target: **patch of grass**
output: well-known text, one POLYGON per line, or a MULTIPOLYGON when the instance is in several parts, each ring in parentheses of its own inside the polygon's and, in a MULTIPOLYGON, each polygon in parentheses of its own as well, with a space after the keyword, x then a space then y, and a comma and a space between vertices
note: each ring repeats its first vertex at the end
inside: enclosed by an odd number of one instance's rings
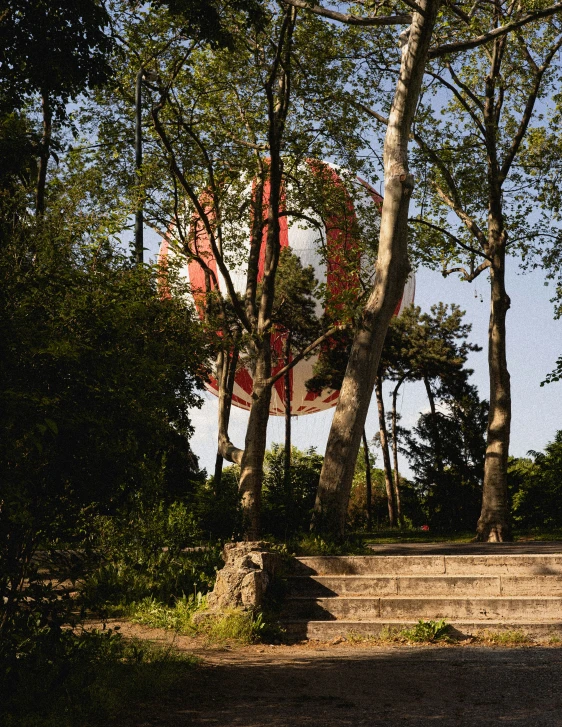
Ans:
POLYGON ((562 643, 562 639, 556 634, 552 634, 549 638, 548 643, 551 645, 559 645, 562 643))
POLYGON ((530 636, 519 630, 506 630, 504 631, 485 631, 478 635, 479 640, 499 646, 507 646, 528 645, 534 643, 532 638, 530 636))
POLYGON ((353 645, 358 644, 369 642, 374 640, 374 637, 370 636, 365 636, 356 631, 352 630, 345 634, 345 641, 353 645))
POLYGON ((373 553, 365 544, 362 537, 358 536, 352 536, 341 542, 331 541, 316 535, 307 534, 298 540, 289 544, 288 548, 294 555, 305 556, 340 555, 368 555, 373 553))
POLYGON ((447 533, 437 533, 433 531, 425 532, 413 529, 411 530, 392 530, 376 531, 371 533, 365 534, 364 539, 365 545, 384 544, 415 543, 466 543, 471 542, 474 538, 475 532, 447 533))
POLYGON ((543 542, 556 541, 562 541, 562 529, 558 528, 559 529, 552 529, 548 531, 544 531, 544 529, 530 529, 522 530, 514 529, 514 540, 520 542, 528 542, 539 541, 543 542))
POLYGON ((285 633, 276 624, 274 619, 267 619, 263 613, 233 609, 216 612, 206 610, 206 599, 199 594, 186 598, 176 599, 174 606, 167 606, 150 597, 130 606, 126 614, 132 622, 155 628, 169 629, 185 635, 203 635, 209 643, 219 643, 232 642, 243 645, 259 642, 281 641, 285 633))
POLYGON ((195 632, 196 628, 192 621, 194 613, 201 611, 205 608, 205 598, 199 593, 194 596, 177 598, 173 606, 166 605, 151 597, 147 597, 137 603, 131 604, 128 608, 126 614, 132 622, 158 628, 170 629, 182 634, 191 634, 195 632))
POLYGON ((262 613, 256 613, 235 609, 231 609, 215 613, 211 612, 201 613, 195 626, 197 633, 203 635, 212 643, 219 643, 232 642, 243 645, 255 643, 262 640, 267 627, 262 613))
POLYGON ((443 620, 434 621, 434 620, 425 621, 420 619, 417 624, 410 629, 404 629, 399 633, 406 641, 416 643, 424 643, 447 642, 451 641, 450 628, 448 624, 443 620))
POLYGON ((390 643, 403 642, 404 638, 401 631, 391 627, 386 626, 381 629, 378 639, 383 642, 390 643))

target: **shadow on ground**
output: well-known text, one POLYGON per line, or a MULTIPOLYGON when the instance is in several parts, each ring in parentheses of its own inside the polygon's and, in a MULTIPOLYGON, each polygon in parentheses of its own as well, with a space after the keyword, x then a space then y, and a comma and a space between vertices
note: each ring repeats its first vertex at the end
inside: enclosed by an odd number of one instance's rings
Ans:
POLYGON ((196 727, 289 727, 293 725, 319 727, 421 725, 458 726, 501 725, 562 726, 562 650, 557 648, 501 649, 473 647, 357 648, 338 651, 328 647, 299 652, 266 648, 263 654, 232 655, 231 661, 208 660, 195 670, 167 703, 145 709, 142 716, 120 721, 121 725, 196 727))

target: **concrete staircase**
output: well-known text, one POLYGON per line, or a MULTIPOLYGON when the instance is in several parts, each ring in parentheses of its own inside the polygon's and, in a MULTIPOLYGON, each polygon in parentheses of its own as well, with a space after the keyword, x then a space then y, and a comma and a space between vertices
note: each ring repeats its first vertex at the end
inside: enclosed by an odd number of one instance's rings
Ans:
POLYGON ((458 633, 468 635, 483 630, 521 630, 536 638, 555 634, 562 636, 562 551, 558 553, 528 554, 512 553, 468 555, 449 554, 432 555, 317 556, 294 559, 288 579, 288 589, 281 620, 289 638, 326 640, 352 633, 364 636, 378 636, 383 629, 399 630, 412 626, 420 619, 429 620, 445 619, 458 633))

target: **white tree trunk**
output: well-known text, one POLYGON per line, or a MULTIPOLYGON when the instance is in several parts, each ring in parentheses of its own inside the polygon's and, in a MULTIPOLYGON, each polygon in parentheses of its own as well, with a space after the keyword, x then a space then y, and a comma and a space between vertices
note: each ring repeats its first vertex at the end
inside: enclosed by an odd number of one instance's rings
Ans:
POLYGON ((406 44, 403 49, 400 73, 390 113, 384 148, 385 193, 383 203, 375 284, 366 304, 354 338, 347 368, 329 437, 314 509, 312 528, 340 537, 344 534, 347 508, 358 450, 372 394, 379 361, 387 329, 396 306, 401 296, 409 270, 407 247, 407 232, 409 205, 414 183, 408 168, 408 145, 411 127, 419 97, 429 48, 440 0, 419 0, 418 4, 422 13, 414 12, 406 44))

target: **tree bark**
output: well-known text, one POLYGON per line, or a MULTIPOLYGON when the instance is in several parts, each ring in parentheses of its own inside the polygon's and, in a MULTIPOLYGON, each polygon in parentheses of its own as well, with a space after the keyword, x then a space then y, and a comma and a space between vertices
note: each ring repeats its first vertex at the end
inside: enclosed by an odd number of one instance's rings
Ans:
POLYGON ((487 542, 500 542, 512 540, 507 489, 507 465, 510 439, 511 405, 510 377, 507 366, 506 353, 506 315, 511 303, 505 289, 505 248, 502 246, 493 257, 490 269, 491 287, 491 309, 489 327, 489 347, 488 356, 490 387, 490 401, 484 474, 482 508, 477 527, 477 540, 487 542))
POLYGON ((346 515, 354 469, 384 341, 391 318, 402 293, 410 269, 407 251, 407 232, 409 204, 414 185, 413 177, 409 174, 407 152, 412 122, 419 97, 430 43, 440 0, 419 0, 420 12, 414 12, 407 42, 403 48, 399 78, 389 117, 384 150, 385 192, 382 210, 375 284, 365 306, 355 334, 346 371, 328 441, 313 514, 312 529, 340 538, 344 536, 346 515))
POLYGON ((366 432, 364 428, 362 437, 363 441, 365 466, 366 478, 366 501, 367 523, 367 531, 370 532, 372 528, 372 488, 371 467, 366 432))
MULTIPOLYGON (((290 491, 291 481, 291 387, 291 372, 289 369, 284 376, 284 396, 285 400, 284 404, 285 412, 285 435, 284 458, 284 481, 286 493, 290 491)), ((291 344, 291 332, 289 331, 286 338, 284 348, 284 365, 290 364, 291 344)))
POLYGON ((438 419, 435 402, 435 398, 431 388, 431 384, 427 376, 424 376, 423 379, 430 407, 431 417, 431 424, 433 435, 435 462, 435 468, 437 472, 437 476, 441 481, 443 473, 443 460, 441 448, 441 444, 438 419))
POLYGON ((394 492, 397 517, 401 528, 404 524, 403 515, 401 505, 398 458, 398 445, 397 422, 397 397, 399 389, 405 379, 401 379, 394 388, 392 396, 392 417, 391 421, 392 429, 392 445, 394 472, 393 471, 394 492))
POLYGON ((242 505, 244 536, 246 540, 255 540, 259 537, 261 505, 261 494, 263 479, 263 464, 266 448, 266 437, 272 386, 263 384, 270 377, 271 369, 270 341, 268 336, 264 340, 256 359, 256 365, 253 384, 252 403, 246 434, 245 445, 241 460, 241 472, 239 490, 242 505))
POLYGON ((383 459, 383 465, 385 477, 385 485, 387 498, 390 527, 396 527, 396 513, 393 493, 392 474, 392 469, 388 443, 388 436, 387 432, 382 387, 382 380, 380 376, 377 376, 375 387, 379 421, 380 440, 383 459))
POLYGON ((221 351, 217 358, 217 378, 219 385, 218 424, 218 443, 214 474, 215 495, 220 491, 222 477, 222 470, 224 459, 240 464, 242 452, 232 445, 229 438, 228 431, 232 402, 232 397, 239 352, 237 346, 235 346, 229 359, 228 353, 221 351), (231 457, 226 457, 227 453, 231 457))
MULTIPOLYGON (((135 168, 137 175, 137 184, 140 184, 142 167, 142 89, 144 69, 141 68, 137 73, 135 89, 135 168)), ((139 266, 143 263, 144 244, 143 241, 143 204, 142 197, 140 194, 135 217, 134 240, 134 247, 135 261, 139 266)))
POLYGON ((43 133, 41 141, 36 194, 36 216, 41 217, 45 211, 45 195, 47 171, 48 163, 50 155, 50 150, 52 134, 52 110, 49 95, 47 91, 43 91, 41 99, 43 122, 43 133))
POLYGON ((503 214, 502 185, 504 177, 498 161, 496 84, 500 81, 501 63, 505 49, 503 41, 495 41, 491 58, 491 67, 485 83, 484 124, 488 163, 488 227, 487 252, 490 263, 491 304, 488 339, 488 356, 490 391, 490 400, 484 473, 482 509, 477 525, 477 541, 500 542, 512 539, 507 491, 507 467, 510 437, 511 405, 510 377, 507 366, 506 349, 506 315, 511 303, 505 288, 505 255, 507 240, 503 214))

